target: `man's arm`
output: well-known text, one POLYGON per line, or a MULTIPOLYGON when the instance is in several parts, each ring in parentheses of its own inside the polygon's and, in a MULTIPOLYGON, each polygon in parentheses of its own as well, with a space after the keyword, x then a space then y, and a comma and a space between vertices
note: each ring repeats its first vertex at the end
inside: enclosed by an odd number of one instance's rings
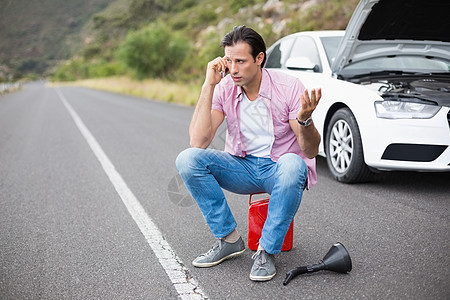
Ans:
POLYGON ((224 120, 224 116, 222 112, 216 110, 212 110, 212 100, 215 86, 220 82, 221 78, 220 71, 225 71, 226 67, 226 63, 224 59, 219 57, 208 63, 205 81, 202 87, 201 93, 192 118, 189 129, 190 143, 192 147, 204 149, 208 147, 214 137, 217 129, 224 120))
MULTIPOLYGON (((302 152, 309 158, 313 158, 317 155, 319 150, 319 146, 321 138, 319 133, 315 127, 313 122, 308 126, 303 126, 298 123, 297 120, 289 120, 290 125, 295 134, 297 138, 298 143, 302 152)), ((317 89, 312 89, 310 98, 307 90, 305 90, 304 94, 300 96, 301 108, 297 115, 297 119, 301 121, 305 121, 310 117, 317 106, 321 97, 321 88, 317 89)))

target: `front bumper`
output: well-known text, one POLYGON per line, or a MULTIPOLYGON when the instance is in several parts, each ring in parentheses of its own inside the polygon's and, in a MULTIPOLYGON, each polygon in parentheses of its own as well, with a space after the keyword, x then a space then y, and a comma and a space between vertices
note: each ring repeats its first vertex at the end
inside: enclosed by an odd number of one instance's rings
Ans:
POLYGON ((381 170, 429 171, 450 171, 450 108, 444 106, 432 119, 401 119, 397 120, 381 119, 374 121, 361 124, 361 131, 363 142, 365 161, 367 165, 373 168, 381 170), (376 123, 376 127, 372 125, 376 123))

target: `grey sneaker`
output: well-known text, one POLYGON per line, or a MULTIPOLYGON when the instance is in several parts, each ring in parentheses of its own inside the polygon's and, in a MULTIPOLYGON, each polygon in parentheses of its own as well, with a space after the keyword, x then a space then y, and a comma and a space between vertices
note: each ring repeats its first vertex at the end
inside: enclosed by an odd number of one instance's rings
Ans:
POLYGON ((273 255, 268 253, 263 250, 258 250, 251 258, 255 260, 251 270, 250 275, 250 279, 254 281, 267 281, 272 279, 276 275, 276 271, 274 259, 273 255))
POLYGON ((218 239, 211 249, 207 252, 197 257, 192 263, 196 267, 211 267, 219 264, 225 260, 238 255, 242 254, 245 250, 244 242, 240 236, 237 242, 233 243, 229 243, 222 239, 218 239))

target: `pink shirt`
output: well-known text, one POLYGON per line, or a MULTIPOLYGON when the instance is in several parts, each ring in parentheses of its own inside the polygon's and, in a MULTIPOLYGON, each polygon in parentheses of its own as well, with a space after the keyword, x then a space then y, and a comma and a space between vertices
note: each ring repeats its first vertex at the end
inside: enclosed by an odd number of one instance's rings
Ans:
MULTIPOLYGON (((308 166, 308 187, 313 186, 317 181, 315 158, 310 159, 305 156, 300 149, 295 134, 292 130, 289 123, 289 119, 296 119, 299 110, 301 105, 300 100, 300 94, 306 89, 299 79, 281 72, 273 70, 269 70, 262 68, 262 79, 259 93, 259 97, 269 109, 270 113, 270 118, 273 122, 274 140, 271 149, 271 159, 276 162, 281 155, 288 153, 295 153, 302 157, 308 166)), ((233 155, 238 156, 245 157, 246 153, 245 140, 240 130, 239 114, 239 104, 242 99, 242 88, 235 85, 230 76, 226 76, 215 88, 212 103, 212 108, 223 113, 225 117, 227 125, 227 130, 225 147, 225 151, 233 155)))

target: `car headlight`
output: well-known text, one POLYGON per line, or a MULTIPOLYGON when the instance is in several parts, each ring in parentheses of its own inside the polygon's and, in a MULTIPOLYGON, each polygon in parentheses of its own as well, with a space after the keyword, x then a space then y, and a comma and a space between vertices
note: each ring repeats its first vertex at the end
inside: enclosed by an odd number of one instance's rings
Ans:
POLYGON ((375 108, 377 118, 394 119, 426 119, 431 118, 437 114, 441 107, 440 106, 430 105, 412 102, 392 101, 375 101, 375 108))

